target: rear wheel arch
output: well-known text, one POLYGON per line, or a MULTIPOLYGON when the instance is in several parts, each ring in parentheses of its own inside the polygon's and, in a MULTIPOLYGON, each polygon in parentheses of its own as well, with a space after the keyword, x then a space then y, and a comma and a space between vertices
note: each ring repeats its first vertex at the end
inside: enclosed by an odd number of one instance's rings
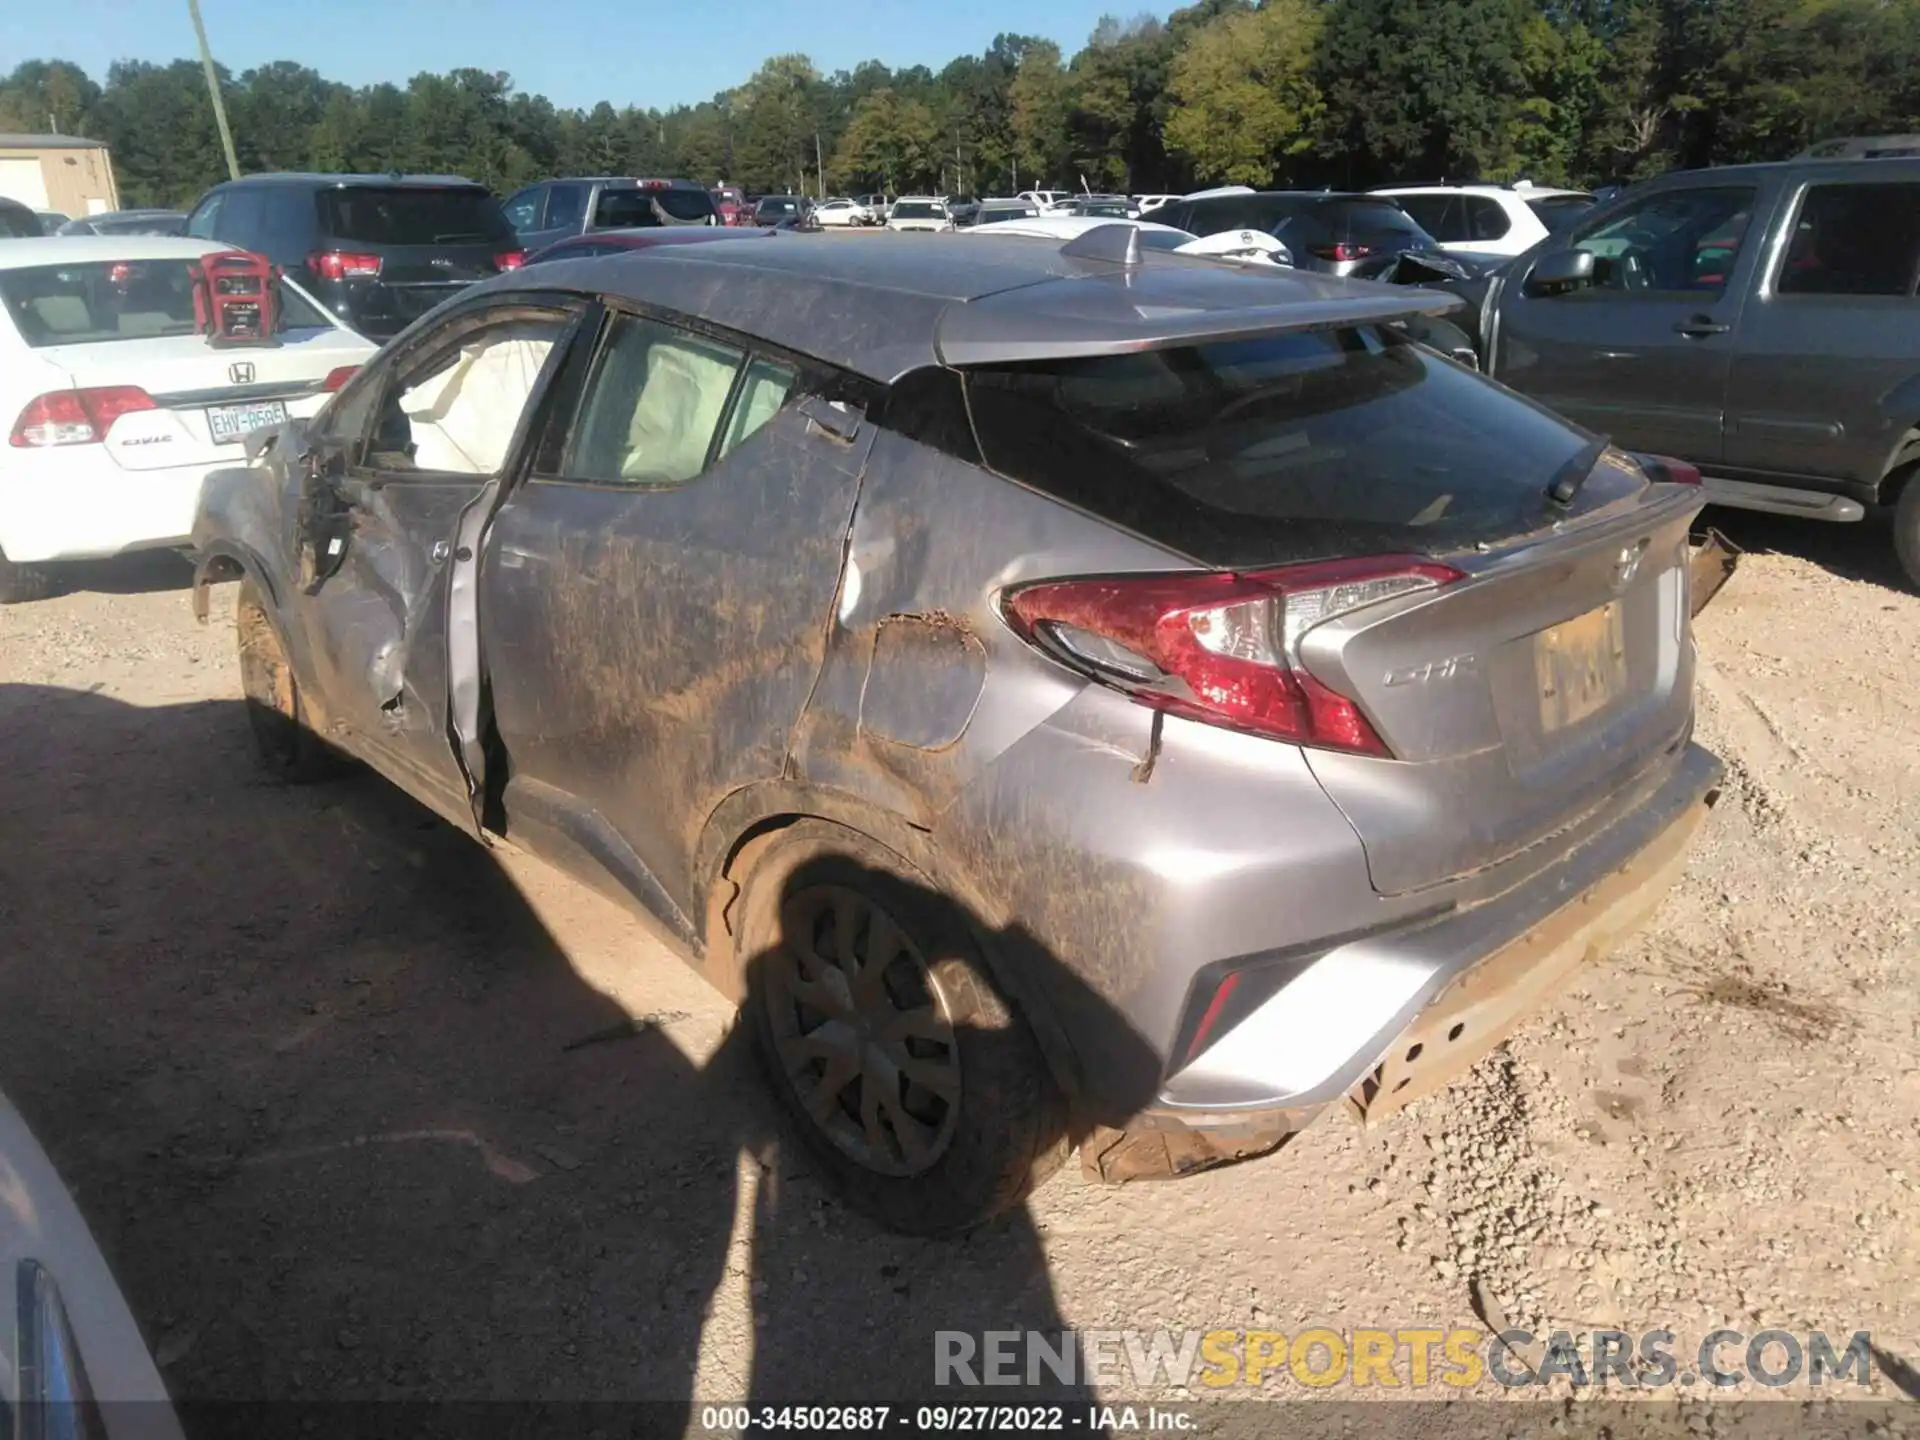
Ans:
POLYGON ((898 815, 837 792, 789 782, 776 782, 733 792, 710 817, 696 853, 695 877, 701 945, 701 974, 723 995, 738 1002, 745 994, 744 957, 736 952, 735 939, 738 916, 733 912, 744 876, 780 835, 801 823, 826 823, 886 849, 933 890, 957 900, 972 918, 973 939, 1002 991, 1013 1000, 1038 1042, 1052 1077, 1070 1103, 1084 1092, 1080 1065, 1068 1035, 1042 989, 1029 978, 994 932, 1009 920, 932 835, 898 815))

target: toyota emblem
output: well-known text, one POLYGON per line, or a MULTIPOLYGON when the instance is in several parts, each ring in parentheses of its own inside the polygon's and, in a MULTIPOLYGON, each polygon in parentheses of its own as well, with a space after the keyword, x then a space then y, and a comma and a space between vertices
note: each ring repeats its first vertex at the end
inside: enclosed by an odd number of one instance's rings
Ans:
POLYGON ((231 383, 237 384, 248 384, 253 382, 255 378, 255 366, 250 362, 235 362, 229 366, 228 371, 231 383))

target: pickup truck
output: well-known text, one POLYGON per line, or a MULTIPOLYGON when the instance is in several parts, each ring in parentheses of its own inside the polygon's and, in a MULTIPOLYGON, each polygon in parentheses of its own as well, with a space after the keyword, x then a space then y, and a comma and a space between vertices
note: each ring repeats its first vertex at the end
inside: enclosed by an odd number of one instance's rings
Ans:
POLYGON ((1920 158, 1810 159, 1674 173, 1634 187, 1584 218, 1576 228, 1466 282, 1445 284, 1478 304, 1467 314, 1447 317, 1472 332, 1486 372, 1623 447, 1673 456, 1698 467, 1715 504, 1842 522, 1890 516, 1901 567, 1920 586, 1920 581, 1920 387, 1920 158))

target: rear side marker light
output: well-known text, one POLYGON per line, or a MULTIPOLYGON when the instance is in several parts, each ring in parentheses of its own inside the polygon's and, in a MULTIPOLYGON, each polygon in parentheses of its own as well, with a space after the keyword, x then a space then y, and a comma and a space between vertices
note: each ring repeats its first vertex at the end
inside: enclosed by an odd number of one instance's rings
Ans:
POLYGON ((22 410, 11 432, 10 445, 21 448, 43 448, 100 443, 120 415, 157 408, 151 396, 139 387, 119 386, 49 392, 30 401, 22 410))
POLYGON ((1138 703, 1196 720, 1296 744, 1387 757, 1391 752, 1358 705, 1309 674, 1300 661, 1299 642, 1315 626, 1388 598, 1449 585, 1465 576, 1452 567, 1416 556, 1383 556, 1252 571, 1141 575, 1037 583, 1012 592, 1004 599, 1004 612, 1015 631, 1061 662, 1126 693, 1138 703))

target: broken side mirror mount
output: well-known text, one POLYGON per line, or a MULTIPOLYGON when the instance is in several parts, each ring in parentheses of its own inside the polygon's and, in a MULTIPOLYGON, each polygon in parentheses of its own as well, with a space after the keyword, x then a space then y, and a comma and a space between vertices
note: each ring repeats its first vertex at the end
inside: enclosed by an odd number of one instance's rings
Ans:
POLYGON ((340 483, 345 471, 345 452, 339 446, 302 431, 299 447, 289 447, 288 463, 297 469, 299 490, 295 529, 296 580, 302 593, 314 594, 344 561, 351 523, 351 504, 340 483))
POLYGON ((1529 296, 1538 297, 1559 294, 1576 289, 1589 287, 1594 283, 1595 258, 1591 252, 1577 249, 1550 252, 1536 261, 1526 279, 1525 290, 1529 296))

